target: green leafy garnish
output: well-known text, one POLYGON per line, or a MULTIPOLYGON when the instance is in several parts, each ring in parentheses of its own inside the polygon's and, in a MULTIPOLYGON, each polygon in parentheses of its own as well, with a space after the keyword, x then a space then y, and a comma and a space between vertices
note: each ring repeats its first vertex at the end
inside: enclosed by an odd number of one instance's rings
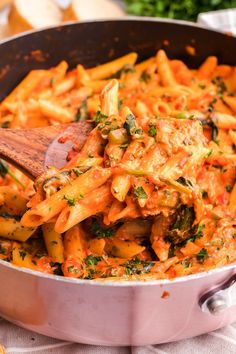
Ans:
POLYGON ((106 228, 99 225, 97 221, 93 221, 91 229, 91 232, 98 238, 111 238, 114 234, 114 230, 111 228, 106 228))
POLYGON ((203 250, 202 248, 198 254, 196 254, 196 257, 199 262, 202 262, 208 258, 208 252, 207 250, 203 248, 203 250))
POLYGON ((135 116, 132 114, 128 114, 128 115, 124 124, 124 128, 125 128, 128 134, 128 135, 133 136, 136 134, 140 135, 142 134, 142 130, 141 128, 137 128, 135 116))
POLYGON ((97 265, 99 261, 101 261, 102 258, 100 256, 96 256, 90 255, 86 257, 85 260, 85 264, 88 266, 93 266, 97 265))
POLYGON ((184 177, 179 177, 177 180, 177 182, 181 184, 190 188, 193 188, 193 186, 192 182, 184 177))
POLYGON ((2 123, 1 127, 5 129, 9 128, 10 126, 10 122, 8 121, 6 121, 2 123))
POLYGON ((0 176, 4 178, 7 174, 17 183, 24 189, 26 188, 24 184, 13 174, 6 163, 6 162, 1 159, 0 160, 0 176))
POLYGON ((231 185, 227 185, 225 188, 228 193, 230 193, 232 190, 232 186, 231 185))
POLYGON ((173 244, 179 244, 184 245, 187 241, 192 235, 192 230, 195 217, 194 207, 189 207, 186 205, 181 205, 181 206, 177 208, 176 212, 173 217, 174 219, 171 225, 169 230, 168 230, 166 239, 173 244))
POLYGON ((147 197, 148 197, 146 192, 145 191, 142 186, 141 186, 134 188, 134 194, 137 199, 147 199, 147 197))
POLYGON ((155 137, 157 133, 157 130, 155 126, 151 124, 149 124, 148 135, 152 137, 155 137))
POLYGON ((0 245, 0 254, 5 255, 6 255, 7 251, 5 248, 0 245))
POLYGON ((26 252, 24 251, 19 251, 19 254, 22 259, 23 261, 26 256, 26 252))
POLYGON ((76 114, 75 119, 76 122, 81 121, 87 120, 89 116, 88 117, 87 102, 85 99, 81 104, 76 114))
POLYGON ((121 108, 123 104, 123 99, 119 98, 118 101, 118 109, 122 109, 121 108))
POLYGON ((151 76, 147 71, 143 71, 140 77, 140 81, 147 83, 150 81, 151 77, 151 76))
POLYGON ((118 71, 114 74, 109 77, 110 78, 114 78, 118 79, 120 78, 122 74, 126 74, 135 72, 135 69, 133 65, 131 64, 127 64, 125 65, 118 71))
POLYGON ((165 17, 184 20, 188 20, 195 21, 199 13, 218 10, 221 9, 233 8, 236 7, 236 0, 178 0, 174 1, 168 0, 125 0, 127 7, 127 13, 139 16, 160 17, 165 17))
POLYGON ((181 263, 184 267, 184 268, 188 268, 191 267, 192 264, 191 263, 189 258, 185 258, 181 263))
POLYGON ((78 273, 79 271, 76 267, 72 265, 73 266, 68 266, 67 269, 68 273, 78 273))
POLYGON ((103 113, 99 110, 95 113, 95 114, 93 118, 93 120, 97 123, 105 122, 105 120, 109 117, 103 113))
POLYGON ((124 264, 125 268, 125 273, 128 275, 143 274, 148 273, 155 263, 156 262, 149 262, 145 260, 140 260, 137 256, 133 259, 128 261, 124 264))
POLYGON ((217 94, 221 99, 223 94, 223 93, 227 91, 227 88, 223 78, 221 77, 216 77, 212 80, 212 84, 213 82, 217 87, 217 94))
POLYGON ((75 199, 73 199, 65 195, 64 194, 63 200, 64 198, 67 202, 69 206, 74 206, 76 203, 75 199))

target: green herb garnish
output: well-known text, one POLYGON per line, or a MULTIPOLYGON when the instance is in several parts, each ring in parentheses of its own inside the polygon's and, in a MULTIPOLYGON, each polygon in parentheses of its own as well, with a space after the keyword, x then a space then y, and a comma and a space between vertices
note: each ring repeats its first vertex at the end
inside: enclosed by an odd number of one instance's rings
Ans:
POLYGON ((75 118, 75 122, 87 120, 89 116, 88 117, 87 102, 85 99, 81 104, 76 114, 75 118))
POLYGON ((140 77, 140 81, 147 83, 150 81, 151 77, 151 76, 147 71, 143 71, 140 77))
POLYGON ((134 188, 134 194, 137 199, 147 199, 147 197, 148 197, 146 192, 145 191, 142 186, 141 186, 134 188))
POLYGON ((19 254, 22 259, 23 261, 26 256, 28 254, 24 251, 19 251, 19 254))
POLYGON ((88 266, 93 266, 97 265, 99 261, 101 261, 102 258, 100 256, 96 256, 90 255, 86 257, 85 260, 85 264, 88 266))
POLYGON ((4 178, 7 174, 17 183, 24 189, 26 188, 24 184, 13 174, 6 163, 6 162, 1 159, 0 160, 0 176, 4 178))
POLYGON ((91 232, 98 238, 111 238, 114 234, 114 230, 111 228, 106 228, 99 225, 97 221, 93 221, 91 229, 91 232))
POLYGON ((67 202, 69 206, 74 206, 76 203, 75 199, 73 199, 65 195, 64 194, 63 200, 64 198, 67 202))
POLYGON ((157 133, 157 131, 156 127, 151 124, 149 124, 148 135, 152 137, 155 137, 157 133))
POLYGON ((99 110, 95 113, 95 114, 93 118, 93 120, 97 123, 105 122, 105 120, 109 117, 103 113, 99 110))
POLYGON ((203 250, 202 248, 198 254, 196 254, 196 257, 199 262, 202 262, 208 258, 208 252, 207 250, 203 248, 203 250))
POLYGON ((228 193, 230 193, 232 190, 232 186, 231 185, 227 185, 225 188, 228 193))

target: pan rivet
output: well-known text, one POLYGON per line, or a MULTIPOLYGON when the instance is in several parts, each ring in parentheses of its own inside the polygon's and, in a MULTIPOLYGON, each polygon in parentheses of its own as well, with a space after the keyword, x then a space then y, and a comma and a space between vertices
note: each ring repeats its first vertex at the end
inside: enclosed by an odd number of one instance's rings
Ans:
POLYGON ((223 311, 228 307, 225 298, 219 295, 214 295, 207 301, 206 305, 210 313, 214 315, 218 315, 219 314, 223 311))

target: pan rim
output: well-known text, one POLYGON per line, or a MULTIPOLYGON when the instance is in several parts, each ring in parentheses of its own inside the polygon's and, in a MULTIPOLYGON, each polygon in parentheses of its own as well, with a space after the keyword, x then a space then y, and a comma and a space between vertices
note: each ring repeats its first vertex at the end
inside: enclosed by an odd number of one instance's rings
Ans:
POLYGON ((41 279, 46 279, 50 281, 62 282, 67 283, 81 285, 99 286, 112 287, 128 287, 151 286, 155 285, 157 286, 170 285, 188 282, 193 281, 204 278, 210 276, 217 275, 218 273, 230 271, 235 269, 236 263, 229 264, 222 267, 212 269, 202 272, 188 275, 171 279, 147 280, 144 279, 140 280, 116 280, 115 276, 113 280, 106 280, 106 278, 97 280, 91 279, 93 280, 86 279, 72 278, 45 273, 38 271, 33 270, 26 268, 22 268, 2 260, 0 260, 0 273, 2 266, 12 270, 18 271, 41 279))
POLYGON ((136 16, 125 16, 117 19, 111 18, 92 20, 76 21, 71 21, 58 25, 48 26, 38 29, 34 29, 30 30, 20 33, 14 35, 9 38, 4 39, 0 40, 0 45, 13 41, 17 39, 22 38, 29 36, 33 34, 40 33, 51 29, 55 29, 59 30, 63 28, 69 27, 74 25, 75 26, 82 24, 106 23, 107 22, 127 22, 131 21, 136 22, 145 22, 162 23, 166 24, 170 23, 182 26, 187 26, 201 29, 210 32, 227 37, 234 38, 225 33, 216 30, 199 24, 194 22, 183 20, 172 19, 160 18, 136 16))

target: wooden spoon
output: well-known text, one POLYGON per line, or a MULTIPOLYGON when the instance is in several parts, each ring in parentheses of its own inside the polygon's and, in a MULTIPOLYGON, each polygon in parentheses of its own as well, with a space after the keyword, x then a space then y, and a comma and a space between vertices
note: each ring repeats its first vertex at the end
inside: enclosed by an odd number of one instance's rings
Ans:
POLYGON ((44 172, 47 167, 53 166, 59 168, 63 167, 66 163, 66 160, 68 153, 72 148, 74 144, 79 145, 82 147, 85 142, 88 135, 92 128, 92 124, 85 121, 80 122, 67 125, 50 126, 41 128, 29 129, 0 129, 0 157, 9 162, 18 168, 32 179, 34 179, 44 172))

